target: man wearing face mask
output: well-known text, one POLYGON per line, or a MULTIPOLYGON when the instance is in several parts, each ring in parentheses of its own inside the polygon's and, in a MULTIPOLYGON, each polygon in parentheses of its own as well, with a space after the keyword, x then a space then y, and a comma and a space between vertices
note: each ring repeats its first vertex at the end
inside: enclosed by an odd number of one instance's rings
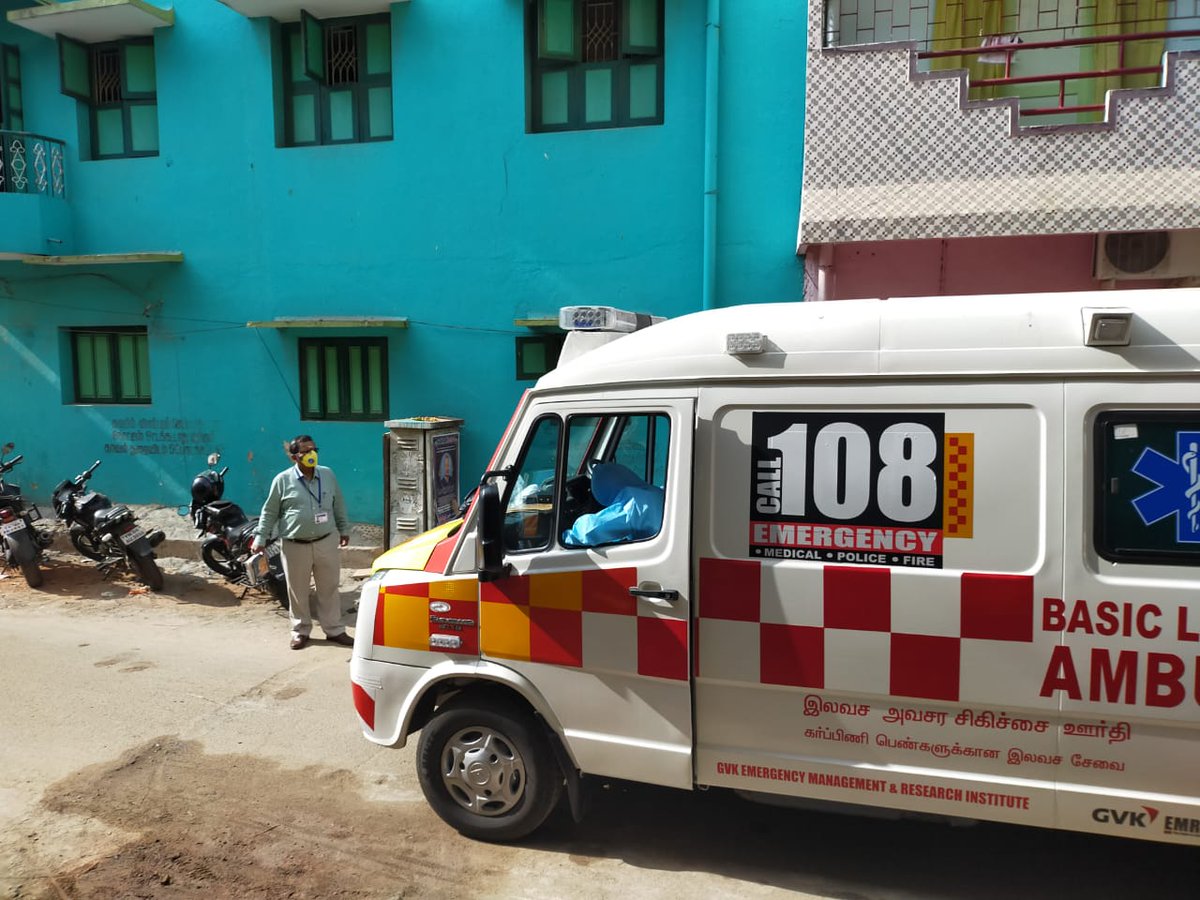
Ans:
POLYGON ((283 568, 287 579, 291 628, 290 649, 299 650, 308 645, 312 628, 309 595, 310 581, 315 581, 317 601, 316 616, 328 641, 345 646, 354 646, 342 623, 338 587, 340 579, 340 548, 348 545, 350 528, 343 497, 335 475, 330 468, 318 465, 318 450, 311 436, 299 435, 285 446, 294 465, 275 476, 261 511, 258 529, 252 548, 255 552, 265 546, 277 524, 281 540, 283 568))

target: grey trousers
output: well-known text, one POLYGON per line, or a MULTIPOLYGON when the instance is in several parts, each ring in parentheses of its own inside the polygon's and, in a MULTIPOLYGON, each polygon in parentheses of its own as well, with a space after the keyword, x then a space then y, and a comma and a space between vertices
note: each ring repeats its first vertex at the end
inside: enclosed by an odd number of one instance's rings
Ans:
POLYGON ((327 637, 333 637, 346 631, 341 623, 342 613, 338 590, 340 578, 340 550, 336 533, 332 533, 314 543, 301 543, 285 540, 281 541, 283 567, 288 587, 291 634, 298 636, 310 636, 313 617, 310 607, 309 587, 312 581, 316 584, 316 617, 327 637))

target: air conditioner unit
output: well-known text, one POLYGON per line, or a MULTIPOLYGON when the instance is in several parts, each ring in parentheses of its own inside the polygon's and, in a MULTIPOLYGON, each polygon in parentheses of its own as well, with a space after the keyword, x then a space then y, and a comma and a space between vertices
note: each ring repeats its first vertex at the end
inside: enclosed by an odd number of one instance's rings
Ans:
POLYGON ((1096 279, 1164 279, 1200 276, 1200 230, 1168 231, 1158 231, 1101 233, 1096 241, 1095 275, 1096 279))

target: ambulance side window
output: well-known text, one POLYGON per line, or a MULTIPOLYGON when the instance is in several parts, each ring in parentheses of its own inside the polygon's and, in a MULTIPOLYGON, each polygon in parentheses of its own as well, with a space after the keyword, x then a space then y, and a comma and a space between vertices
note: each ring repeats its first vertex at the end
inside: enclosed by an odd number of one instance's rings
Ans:
POLYGON ((1200 566, 1200 412, 1119 411, 1098 415, 1095 427, 1095 548, 1100 557, 1115 562, 1200 566))
POLYGON ((566 474, 563 482, 559 531, 562 544, 568 547, 590 547, 652 538, 661 530, 664 508, 667 456, 670 440, 670 418, 662 412, 596 416, 573 416, 568 419, 566 474))
POLYGON ((515 475, 508 489, 504 520, 504 547, 507 552, 524 552, 545 549, 552 542, 555 513, 554 502, 561 429, 560 420, 554 416, 545 416, 536 422, 528 439, 515 475))

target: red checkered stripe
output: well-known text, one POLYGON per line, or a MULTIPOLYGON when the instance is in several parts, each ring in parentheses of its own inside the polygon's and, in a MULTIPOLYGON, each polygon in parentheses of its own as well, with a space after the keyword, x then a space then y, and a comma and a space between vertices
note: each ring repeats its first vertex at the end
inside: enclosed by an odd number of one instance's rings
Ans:
MULTIPOLYGON (((964 653, 964 640, 1032 644, 1034 629, 1034 585, 1032 576, 964 572, 958 580, 958 635, 911 633, 893 629, 892 568, 825 566, 814 577, 820 580, 820 597, 811 598, 812 617, 821 623, 801 625, 764 621, 763 596, 763 562, 704 558, 699 564, 698 633, 719 636, 721 631, 705 630, 709 624, 740 623, 739 634, 749 625, 757 626, 758 676, 761 683, 820 689, 838 687, 826 684, 826 649, 835 640, 844 647, 845 636, 853 634, 883 636, 862 643, 889 653, 887 692, 893 696, 957 702, 963 670, 971 661, 964 653)), ((705 675, 705 659, 720 655, 700 640, 697 649, 697 675, 705 675)))
POLYGON ((486 656, 593 670, 635 671, 638 675, 684 680, 688 677, 687 622, 680 620, 640 614, 637 599, 628 592, 638 582, 637 570, 631 567, 516 576, 480 585, 481 652, 486 656))

